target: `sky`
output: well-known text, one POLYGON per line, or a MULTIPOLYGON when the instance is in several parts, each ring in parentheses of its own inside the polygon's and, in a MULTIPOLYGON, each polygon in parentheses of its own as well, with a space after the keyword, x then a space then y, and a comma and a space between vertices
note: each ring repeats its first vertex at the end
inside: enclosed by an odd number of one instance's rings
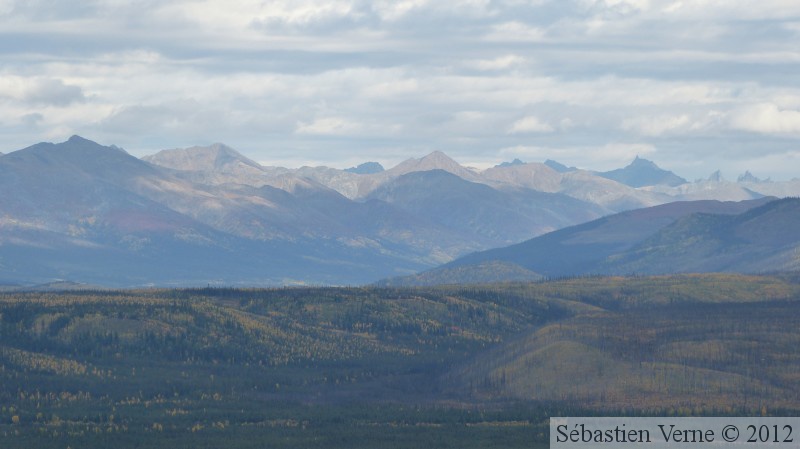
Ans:
POLYGON ((463 164, 483 168, 516 158, 531 163, 550 159, 587 169, 607 170, 623 166, 639 155, 692 180, 720 169, 729 180, 748 169, 758 177, 782 180, 800 177, 800 1, 789 0, 238 0, 158 0, 0 0, 0 151, 5 153, 43 141, 61 142, 74 134, 142 156, 161 150, 222 142, 265 165, 323 165, 344 168, 369 160, 389 166, 439 149, 463 164))

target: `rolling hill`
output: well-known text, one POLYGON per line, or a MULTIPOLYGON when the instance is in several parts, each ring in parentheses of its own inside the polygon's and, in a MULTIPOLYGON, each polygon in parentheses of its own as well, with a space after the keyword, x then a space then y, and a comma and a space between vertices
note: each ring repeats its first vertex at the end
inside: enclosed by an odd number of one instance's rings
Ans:
POLYGON ((253 447, 338 448, 424 447, 434 442, 442 447, 485 448, 528 448, 547 441, 547 418, 554 416, 587 416, 605 413, 652 416, 759 416, 766 413, 794 416, 800 408, 800 335, 800 278, 796 274, 773 276, 707 274, 643 277, 595 277, 544 282, 417 288, 339 288, 78 290, 0 293, 0 431, 4 449, 84 447, 253 447))
MULTIPOLYGON (((480 398, 546 402, 589 407, 613 412, 620 409, 684 415, 716 415, 747 407, 771 410, 789 406, 800 398, 795 372, 789 366, 800 362, 791 348, 798 340, 792 329, 798 325, 796 294, 789 284, 778 285, 764 282, 765 277, 717 274, 629 278, 601 278, 568 280, 538 284, 540 297, 556 294, 572 311, 568 318, 538 326, 481 354, 453 370, 443 378, 453 395, 468 391, 480 398)), ((511 285, 507 290, 523 293, 530 287, 511 285)))

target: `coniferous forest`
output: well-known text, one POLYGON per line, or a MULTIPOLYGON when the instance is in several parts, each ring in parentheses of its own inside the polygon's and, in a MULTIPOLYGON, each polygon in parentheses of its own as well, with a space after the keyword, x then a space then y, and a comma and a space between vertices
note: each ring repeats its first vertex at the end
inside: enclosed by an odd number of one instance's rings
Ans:
POLYGON ((4 448, 183 447, 411 448, 416 447, 535 447, 547 444, 548 417, 562 415, 776 415, 796 413, 800 407, 799 277, 795 275, 753 276, 711 274, 650 277, 587 277, 527 283, 409 288, 158 289, 121 291, 7 292, 0 295, 0 446, 4 448))

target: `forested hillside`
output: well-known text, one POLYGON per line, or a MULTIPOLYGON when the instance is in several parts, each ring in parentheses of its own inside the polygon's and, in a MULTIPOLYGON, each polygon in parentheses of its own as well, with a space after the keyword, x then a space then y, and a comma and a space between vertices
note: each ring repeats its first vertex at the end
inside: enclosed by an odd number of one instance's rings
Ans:
POLYGON ((691 275, 670 277, 569 279, 549 282, 399 289, 357 288, 215 289, 6 293, 0 296, 0 439, 3 447, 146 447, 416 447, 424 442, 431 447, 531 447, 532 442, 546 442, 546 417, 560 414, 625 412, 667 414, 783 413, 800 409, 800 359, 797 355, 800 285, 797 276, 764 277, 691 275))

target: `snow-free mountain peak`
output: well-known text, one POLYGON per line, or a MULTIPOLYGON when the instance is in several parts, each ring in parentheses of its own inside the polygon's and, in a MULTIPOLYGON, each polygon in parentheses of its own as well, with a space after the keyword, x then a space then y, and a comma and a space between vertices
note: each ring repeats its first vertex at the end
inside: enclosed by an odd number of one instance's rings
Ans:
MULTIPOLYGON (((25 173, 29 170, 71 170, 72 174, 84 173, 104 179, 113 179, 117 177, 127 178, 152 171, 152 167, 115 146, 104 146, 79 136, 73 136, 66 141, 59 143, 42 142, 8 154, 3 157, 6 167, 13 170, 16 174, 25 173)), ((36 173, 37 177, 48 176, 48 173, 36 173)))
POLYGON ((662 169, 653 162, 649 160, 637 156, 629 165, 624 168, 601 173, 599 175, 608 179, 614 180, 632 187, 641 187, 659 185, 678 186, 687 182, 685 179, 676 175, 670 171, 662 169))
POLYGON ((217 171, 236 166, 244 166, 258 170, 262 169, 261 165, 238 152, 232 148, 221 143, 216 143, 209 146, 198 146, 180 149, 163 150, 153 155, 144 157, 143 160, 167 168, 186 171, 217 171))
POLYGON ((473 180, 477 178, 476 173, 464 167, 441 151, 435 151, 419 159, 412 158, 402 162, 393 168, 387 171, 387 173, 396 176, 414 172, 434 170, 443 170, 456 175, 467 180, 473 180))

